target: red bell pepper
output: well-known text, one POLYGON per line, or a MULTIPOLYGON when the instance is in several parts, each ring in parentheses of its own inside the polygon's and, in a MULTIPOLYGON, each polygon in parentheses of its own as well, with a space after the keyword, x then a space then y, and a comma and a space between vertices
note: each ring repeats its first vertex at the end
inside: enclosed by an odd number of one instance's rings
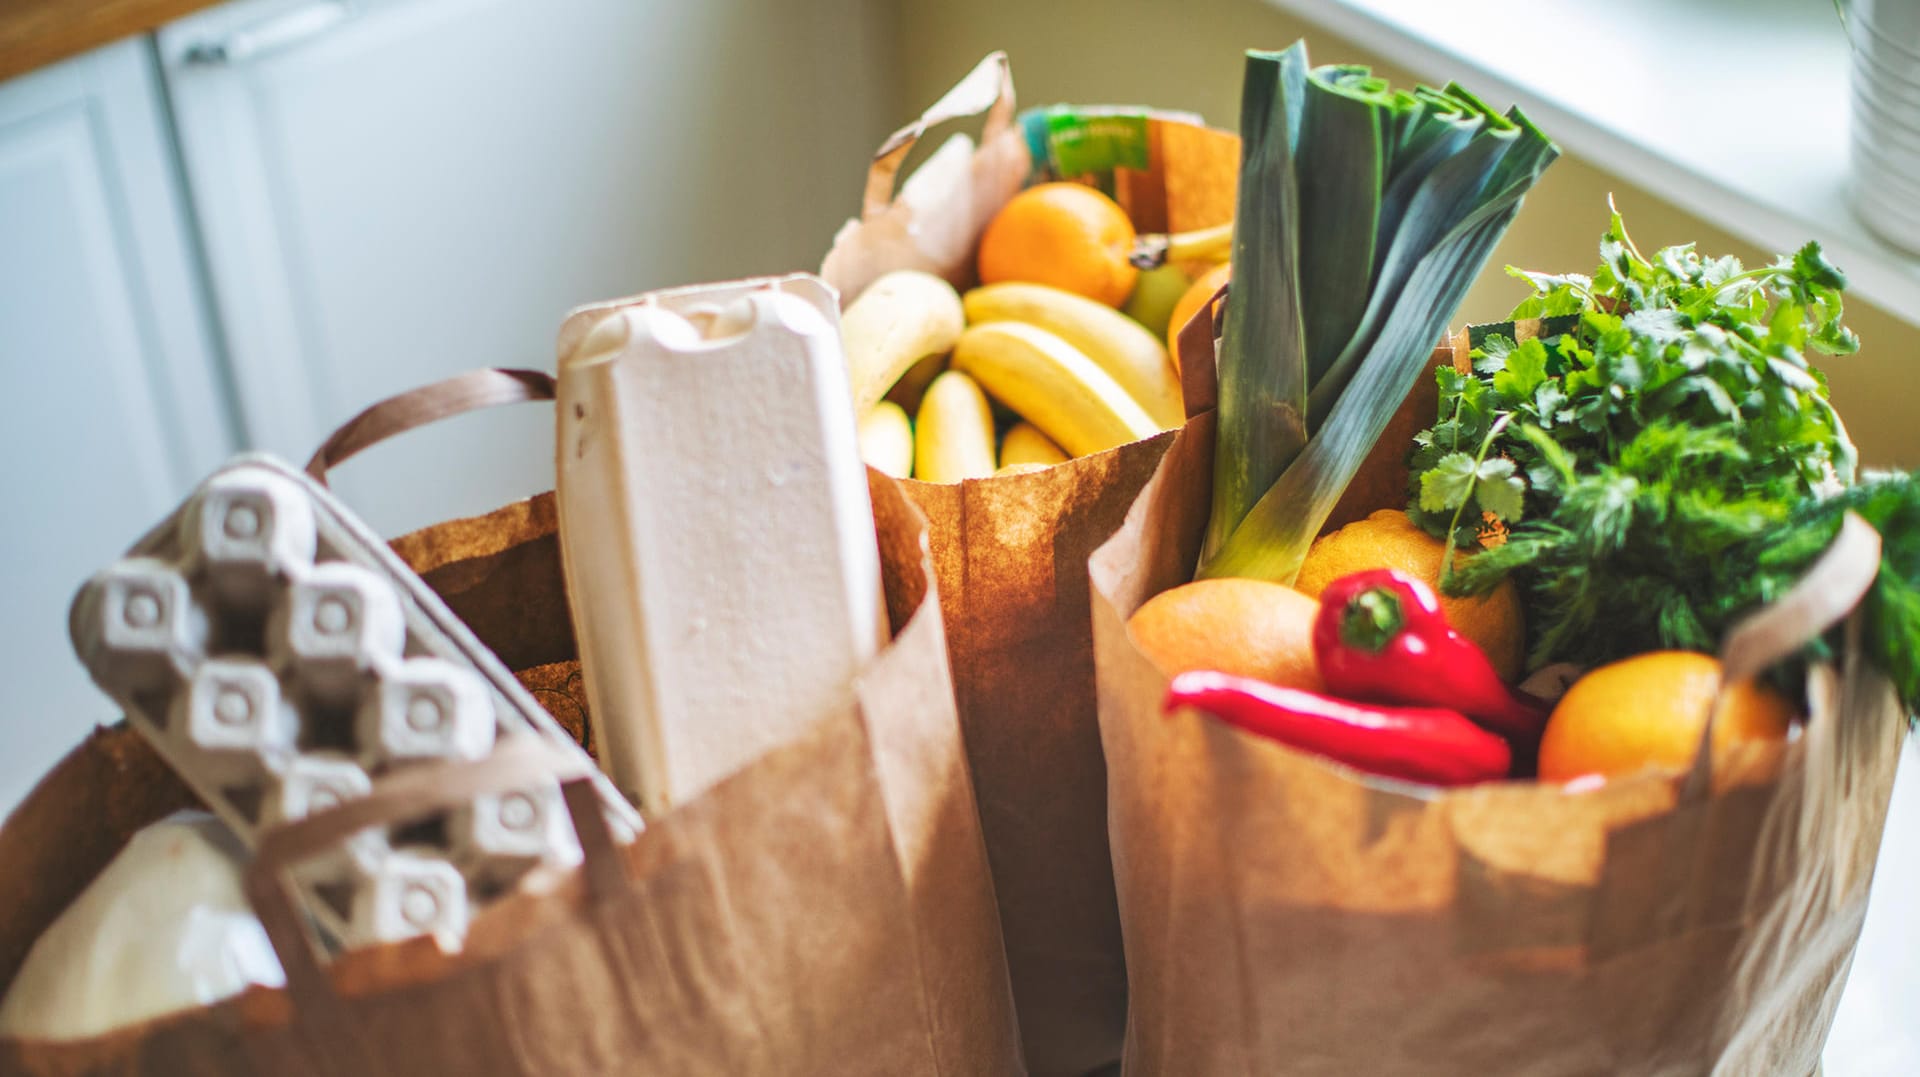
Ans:
POLYGON ((1550 710, 1541 702, 1508 689, 1482 650, 1451 627, 1433 590, 1423 582, 1393 568, 1354 573, 1333 582, 1322 592, 1313 634, 1313 646, 1321 677, 1330 692, 1344 697, 1409 705, 1439 707, 1461 712, 1490 729, 1524 744, 1538 740, 1550 710))
POLYGON ((1238 728, 1370 773, 1433 785, 1461 785, 1506 777, 1512 760, 1508 744, 1455 711, 1433 708, 1386 707, 1358 704, 1311 692, 1218 672, 1195 671, 1180 674, 1172 680, 1163 708, 1168 712, 1184 706, 1201 710, 1238 728))

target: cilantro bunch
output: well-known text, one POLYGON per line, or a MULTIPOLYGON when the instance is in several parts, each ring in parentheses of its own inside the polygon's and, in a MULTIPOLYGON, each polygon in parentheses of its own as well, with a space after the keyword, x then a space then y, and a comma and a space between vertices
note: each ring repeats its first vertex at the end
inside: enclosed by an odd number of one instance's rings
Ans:
POLYGON ((1846 508, 1861 510, 1888 538, 1888 563, 1870 601, 1871 647, 1910 701, 1920 696, 1920 543, 1885 531, 1920 524, 1920 484, 1905 476, 1876 479, 1855 488, 1857 455, 1807 353, 1851 354, 1859 341, 1841 322, 1844 277, 1812 242, 1791 257, 1748 271, 1734 258, 1702 258, 1690 244, 1641 255, 1615 212, 1600 246, 1601 264, 1593 276, 1516 273, 1535 287, 1514 319, 1543 318, 1541 335, 1522 341, 1492 335, 1472 352, 1472 373, 1441 369, 1438 422, 1417 436, 1411 463, 1410 516, 1449 545, 1489 547, 1461 563, 1443 583, 1449 594, 1482 594, 1512 575, 1527 599, 1534 662, 1569 661, 1593 665, 1656 647, 1713 651, 1725 630, 1744 613, 1785 591, 1830 541, 1846 508))

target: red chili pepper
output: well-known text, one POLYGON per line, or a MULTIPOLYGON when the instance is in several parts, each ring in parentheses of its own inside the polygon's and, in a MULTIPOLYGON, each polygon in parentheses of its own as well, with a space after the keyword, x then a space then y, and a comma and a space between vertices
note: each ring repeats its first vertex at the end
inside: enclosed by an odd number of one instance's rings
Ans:
POLYGON ((1512 760, 1507 743, 1455 711, 1433 708, 1408 708, 1365 705, 1220 672, 1192 671, 1174 677, 1163 705, 1168 713, 1179 707, 1194 707, 1244 730, 1373 774, 1435 785, 1459 785, 1506 777, 1512 760))
POLYGON ((1504 735, 1524 743, 1537 740, 1549 714, 1546 706, 1507 688, 1482 650, 1451 627, 1433 590, 1423 582, 1393 568, 1354 573, 1333 582, 1323 590, 1313 633, 1313 646, 1321 677, 1330 692, 1344 697, 1455 710, 1504 735))

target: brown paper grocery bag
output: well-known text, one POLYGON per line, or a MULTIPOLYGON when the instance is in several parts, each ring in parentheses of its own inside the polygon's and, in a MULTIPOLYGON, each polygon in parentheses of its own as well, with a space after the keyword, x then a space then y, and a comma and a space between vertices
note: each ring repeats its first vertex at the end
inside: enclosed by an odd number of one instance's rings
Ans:
MULTIPOLYGON (((1125 1013, 1125 976, 1107 845, 1104 777, 1097 733, 1084 560, 1117 526, 1174 435, 1168 433, 1041 471, 944 485, 907 481, 902 486, 928 519, 958 703, 996 887, 1027 1062, 1037 1075, 1079 1075, 1118 1058, 1125 1013)), ((919 120, 893 135, 877 152, 865 194, 863 216, 842 229, 820 272, 850 301, 879 274, 899 268, 927 269, 964 288, 974 283, 973 254, 984 223, 1029 179, 1033 161, 1014 119, 1013 89, 1004 54, 991 55, 919 120), (987 115, 976 152, 957 142, 932 155, 895 196, 895 179, 914 142, 939 123, 983 111, 987 115)), ((1143 231, 1184 231, 1232 219, 1239 161, 1238 137, 1199 125, 1194 118, 1148 115, 1149 168, 1115 170, 1114 194, 1143 231)))
MULTIPOLYGON (((525 784, 530 774, 570 777, 539 752, 401 773, 371 796, 277 831, 256 860, 250 888, 290 978, 287 990, 256 989, 226 1002, 79 1042, 0 1040, 0 1072, 31 1074, 519 1074, 1005 1074, 1022 1072, 991 885, 949 687, 943 631, 923 518, 890 479, 869 474, 893 640, 858 679, 856 707, 822 716, 807 736, 769 753, 692 802, 654 820, 631 846, 614 845, 586 800, 569 797, 586 862, 551 894, 513 896, 476 919, 459 954, 443 955, 425 940, 361 950, 319 965, 276 880, 283 865, 370 821, 419 816, 454 794, 525 784)), ((125 728, 98 732, 58 766, 0 828, 0 874, 24 895, 0 920, 0 993, 38 933, 100 870, 134 830, 192 799, 125 728)), ((393 543, 480 637, 512 666, 563 693, 574 657, 548 494, 477 519, 452 521, 393 543)), ((445 396, 382 414, 333 446, 323 466, 382 436, 449 410, 445 396)), ((461 381, 467 404, 539 397, 544 376, 484 374, 461 381)))
MULTIPOLYGON (((1130 642, 1125 619, 1150 596, 1191 579, 1208 516, 1214 432, 1210 414, 1183 429, 1118 532, 1090 560, 1101 733, 1107 767, 1112 846, 1131 991, 1125 1070, 1128 1075, 1296 1074, 1309 1075, 1804 1075, 1815 1070, 1860 926, 1904 727, 1889 683, 1861 662, 1813 671, 1807 733, 1784 749, 1761 749, 1713 770, 1705 753, 1691 774, 1650 773, 1573 795, 1558 787, 1511 782, 1438 793, 1376 780, 1189 713, 1160 714, 1169 679, 1130 642)), ((1855 604, 1878 565, 1877 538, 1852 527, 1811 580, 1728 642, 1727 667, 1754 671, 1791 652, 1855 604)))

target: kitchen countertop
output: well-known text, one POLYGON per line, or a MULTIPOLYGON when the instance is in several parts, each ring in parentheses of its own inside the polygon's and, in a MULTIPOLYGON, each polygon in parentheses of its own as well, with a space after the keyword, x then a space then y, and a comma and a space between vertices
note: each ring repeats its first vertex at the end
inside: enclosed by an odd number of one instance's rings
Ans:
POLYGON ((0 81, 134 34, 145 32, 177 17, 212 4, 216 0, 9 0, 0 6, 0 81))

